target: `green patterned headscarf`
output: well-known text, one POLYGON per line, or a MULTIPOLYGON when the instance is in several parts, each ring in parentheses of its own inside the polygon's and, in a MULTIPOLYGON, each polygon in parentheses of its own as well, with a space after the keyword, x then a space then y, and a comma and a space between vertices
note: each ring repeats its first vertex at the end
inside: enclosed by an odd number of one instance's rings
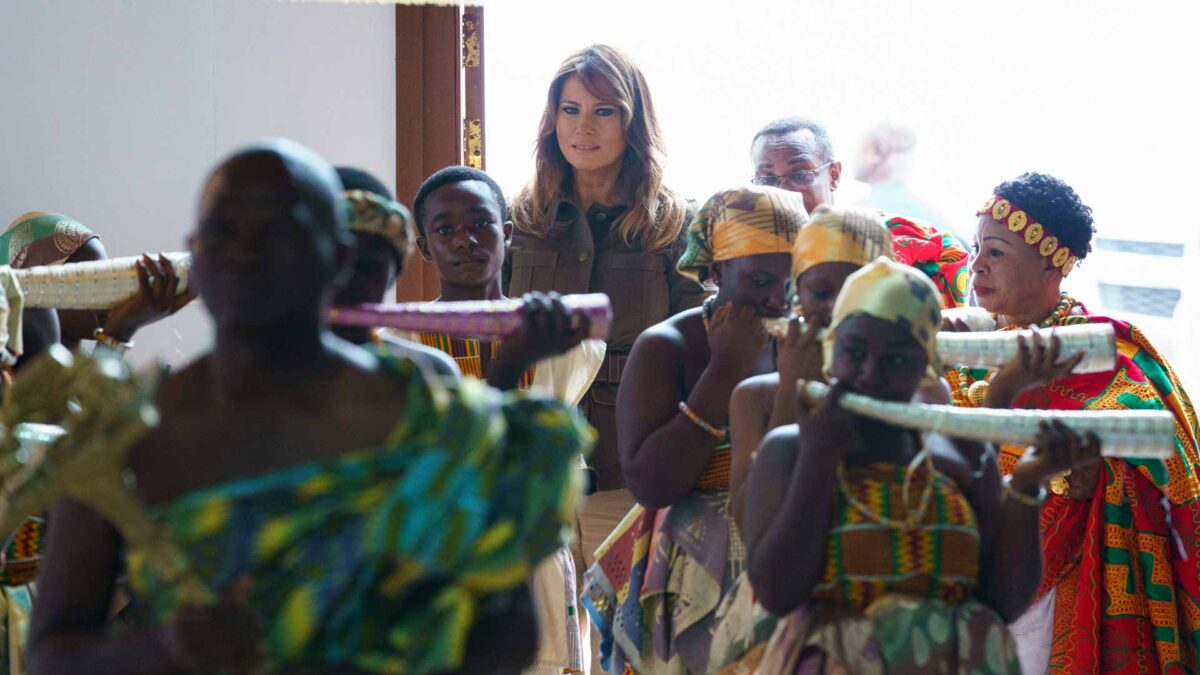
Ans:
POLYGON ((28 212, 14 220, 0 238, 0 263, 16 268, 58 264, 64 262, 84 244, 98 235, 77 221, 61 214, 42 212, 28 212))
POLYGON ((403 205, 368 191, 358 190, 352 190, 342 193, 347 210, 347 221, 349 229, 353 232, 377 235, 385 239, 392 245, 399 267, 403 268, 411 253, 415 237, 414 221, 409 211, 403 205))

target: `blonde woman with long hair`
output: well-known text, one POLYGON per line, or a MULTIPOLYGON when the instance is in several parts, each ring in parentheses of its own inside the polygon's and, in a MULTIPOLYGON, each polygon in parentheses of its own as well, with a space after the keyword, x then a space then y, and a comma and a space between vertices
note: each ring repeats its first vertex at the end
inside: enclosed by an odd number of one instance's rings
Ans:
POLYGON ((612 299, 614 316, 605 363, 583 402, 585 413, 601 437, 592 458, 601 492, 592 496, 582 517, 581 534, 585 565, 592 563, 592 553, 634 503, 625 488, 617 452, 615 407, 618 387, 627 354, 641 331, 683 310, 699 306, 706 295, 699 283, 676 272, 675 263, 685 247, 685 229, 691 213, 687 201, 664 185, 665 147, 645 77, 626 55, 610 46, 593 45, 568 56, 552 79, 536 142, 534 177, 513 199, 512 216, 516 228, 506 264, 507 293, 513 297, 532 291, 568 293, 604 292, 612 299))

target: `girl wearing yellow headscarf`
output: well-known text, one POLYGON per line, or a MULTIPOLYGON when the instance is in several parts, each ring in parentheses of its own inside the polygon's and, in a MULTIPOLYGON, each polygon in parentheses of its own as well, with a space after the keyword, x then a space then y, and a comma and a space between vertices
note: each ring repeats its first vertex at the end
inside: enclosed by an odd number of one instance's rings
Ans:
POLYGON ((774 369, 774 349, 761 320, 785 314, 792 244, 808 217, 800 195, 768 187, 750 187, 723 191, 711 196, 688 228, 688 249, 677 264, 681 272, 716 282, 720 291, 701 308, 687 310, 646 330, 637 338, 624 372, 617 402, 618 437, 622 468, 630 490, 639 503, 597 551, 596 562, 587 572, 583 601, 601 636, 601 659, 606 671, 620 673, 627 667, 635 672, 667 675, 706 672, 715 609, 744 569, 744 545, 729 515, 729 447, 726 429, 730 393, 742 378, 774 369))
POLYGON ((836 403, 845 391, 891 401, 911 401, 921 383, 938 377, 935 343, 941 308, 937 288, 918 270, 882 258, 850 276, 839 294, 824 341, 825 372, 834 384, 832 394, 819 402, 789 390, 797 422, 774 431, 762 442, 750 474, 745 519, 749 577, 761 606, 781 618, 768 643, 751 656, 760 675, 807 673, 1020 673, 1015 646, 1004 622, 1020 615, 1036 588, 1040 573, 1037 524, 1043 483, 1063 469, 1098 460, 1099 448, 1094 438, 1086 442, 1063 427, 1044 428, 1037 446, 1008 481, 1002 483, 992 448, 929 434, 925 435, 856 416, 836 403))
POLYGON ((742 491, 749 469, 751 455, 764 435, 771 429, 792 422, 791 402, 785 397, 776 405, 776 392, 781 381, 794 382, 799 378, 821 379, 822 356, 818 331, 801 328, 828 328, 834 302, 847 277, 878 256, 892 258, 891 238, 886 225, 877 212, 868 209, 822 205, 815 210, 810 221, 797 235, 792 251, 792 276, 795 290, 794 299, 802 321, 792 321, 787 334, 778 344, 777 372, 748 378, 736 388, 731 399, 730 426, 732 444, 731 507, 736 519, 741 517, 742 491))
MULTIPOLYGON (((822 353, 819 328, 828 328, 834 302, 848 276, 877 257, 892 257, 892 242, 887 226, 878 212, 868 209, 827 205, 818 206, 809 222, 797 235, 792 251, 793 301, 802 320, 792 320, 787 335, 778 342, 777 371, 745 379, 734 391, 730 405, 731 459, 731 511, 740 528, 744 526, 745 485, 754 452, 762 438, 772 429, 793 422, 794 415, 791 397, 775 397, 781 381, 792 383, 799 379, 822 379, 822 353)), ((709 669, 715 670, 768 638, 775 621, 753 602, 753 592, 743 576, 718 610, 719 622, 714 636, 709 669)))

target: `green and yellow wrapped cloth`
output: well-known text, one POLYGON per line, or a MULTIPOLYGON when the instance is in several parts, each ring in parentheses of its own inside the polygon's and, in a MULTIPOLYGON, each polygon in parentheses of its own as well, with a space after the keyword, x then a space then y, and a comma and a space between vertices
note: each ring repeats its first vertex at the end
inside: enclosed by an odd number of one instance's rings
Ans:
MULTIPOLYGON (((555 400, 499 393, 470 378, 453 386, 427 381, 410 361, 391 359, 388 364, 407 385, 407 404, 386 445, 266 475, 205 488, 151 509, 151 515, 165 523, 205 585, 218 591, 245 574, 253 579, 252 603, 265 621, 270 665, 345 666, 377 673, 431 673, 461 667, 468 634, 479 616, 503 611, 514 592, 523 589, 536 563, 566 543, 568 519, 580 494, 578 453, 590 450, 594 433, 575 410, 555 400)), ((134 551, 127 556, 131 585, 164 621, 180 606, 180 595, 134 551)))

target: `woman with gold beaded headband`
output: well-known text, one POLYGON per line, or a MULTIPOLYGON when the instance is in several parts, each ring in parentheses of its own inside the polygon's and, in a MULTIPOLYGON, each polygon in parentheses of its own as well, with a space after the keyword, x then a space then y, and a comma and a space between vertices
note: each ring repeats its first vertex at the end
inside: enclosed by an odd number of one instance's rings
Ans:
MULTIPOLYGON (((1169 364, 1134 325, 1095 314, 1060 288, 1078 262, 1088 254, 1093 231, 1091 211, 1068 185, 1049 175, 1028 173, 998 186, 980 209, 970 268, 977 304, 994 314, 1000 330, 1106 322, 1115 328, 1118 347, 1117 369, 1106 373, 1070 375, 1079 358, 1061 355, 1057 338, 1045 343, 1035 337, 1010 364, 995 370, 952 369, 946 373, 956 404, 974 407, 1086 410, 1157 408, 1176 414, 1178 454, 1165 461, 1105 459, 1102 464, 1056 477, 1042 512, 1044 572, 1035 605, 1012 626, 1026 674, 1093 672, 1116 664, 1115 673, 1195 672, 1200 634, 1200 486, 1196 417, 1191 403, 1169 364)), ((1001 469, 1010 474, 1025 449, 1003 446, 1000 453, 1001 469)))

